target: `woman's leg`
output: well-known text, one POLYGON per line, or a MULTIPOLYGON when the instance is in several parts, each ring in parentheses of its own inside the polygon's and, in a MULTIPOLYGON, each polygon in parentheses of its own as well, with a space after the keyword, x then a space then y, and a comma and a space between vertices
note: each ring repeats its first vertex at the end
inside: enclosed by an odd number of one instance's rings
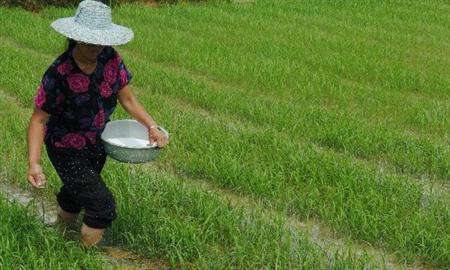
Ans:
POLYGON ((59 206, 57 212, 57 218, 56 225, 62 235, 66 237, 71 240, 78 240, 79 236, 77 232, 79 231, 79 227, 78 220, 79 213, 71 213, 64 210, 59 206))
POLYGON ((59 206, 58 208, 57 217, 61 222, 74 222, 77 220, 79 213, 72 213, 65 211, 59 206))
POLYGON ((93 167, 98 174, 101 174, 103 168, 105 164, 107 156, 106 152, 102 143, 98 143, 94 145, 93 145, 89 148, 90 152, 88 157, 92 167, 93 167))
POLYGON ((108 227, 112 219, 114 219, 116 215, 114 210, 115 206, 115 202, 114 197, 106 185, 103 181, 100 175, 106 161, 106 153, 104 147, 102 143, 98 143, 89 148, 90 151, 89 156, 89 160, 91 165, 99 176, 99 181, 102 187, 98 188, 101 199, 97 201, 101 202, 97 206, 97 211, 93 212, 103 212, 103 217, 108 215, 107 212, 113 213, 113 216, 109 218, 100 218, 96 217, 90 213, 86 213, 84 220, 81 230, 83 237, 83 241, 86 246, 94 245, 101 241, 104 232, 106 227, 108 227), (113 206, 112 210, 109 206, 113 206), (101 203, 102 200, 105 203, 101 203), (105 214, 105 208, 107 209, 105 214))
MULTIPOLYGON (((71 223, 75 223, 79 214, 81 210, 81 206, 72 195, 70 190, 72 186, 63 182, 64 183, 57 195, 57 201, 59 206, 58 209, 58 219, 62 222, 71 223)), ((63 170, 60 167, 59 170, 63 170)))
POLYGON ((101 240, 105 229, 98 229, 92 228, 83 223, 82 227, 81 228, 82 239, 85 246, 88 247, 98 244, 101 240))
POLYGON ((85 244, 87 246, 95 245, 101 240, 104 230, 108 227, 116 217, 115 208, 115 198, 103 181, 100 175, 96 175, 96 180, 91 182, 95 183, 90 187, 86 187, 90 190, 87 190, 80 195, 80 198, 83 202, 85 209, 85 214, 83 218, 82 233, 85 244))
POLYGON ((57 195, 58 208, 57 213, 57 225, 62 233, 65 234, 69 230, 78 230, 76 222, 81 208, 71 197, 68 191, 68 186, 64 184, 62 176, 60 172, 65 169, 63 167, 67 161, 63 158, 65 157, 57 154, 59 153, 51 146, 49 141, 47 140, 45 141, 47 153, 52 164, 62 181, 63 185, 57 195))
POLYGON ((92 151, 84 150, 83 151, 71 149, 59 149, 49 155, 50 159, 57 172, 64 184, 58 196, 58 202, 63 210, 70 213, 78 213, 81 208, 85 208, 85 213, 81 232, 86 246, 96 245, 101 239, 104 229, 108 227, 116 216, 114 197, 103 181, 99 173, 99 168, 93 165, 91 159, 92 151))

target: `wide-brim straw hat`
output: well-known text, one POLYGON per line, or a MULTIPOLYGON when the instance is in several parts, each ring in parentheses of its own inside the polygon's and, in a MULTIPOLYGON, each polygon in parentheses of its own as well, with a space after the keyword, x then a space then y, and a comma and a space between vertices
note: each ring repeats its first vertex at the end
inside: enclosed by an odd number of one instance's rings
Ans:
POLYGON ((51 23, 51 27, 61 34, 72 39, 86 43, 108 46, 125 44, 134 38, 133 32, 130 28, 112 23, 111 8, 108 6, 100 2, 91 0, 85 0, 79 3, 78 8, 74 17, 67 17, 58 19, 51 23))

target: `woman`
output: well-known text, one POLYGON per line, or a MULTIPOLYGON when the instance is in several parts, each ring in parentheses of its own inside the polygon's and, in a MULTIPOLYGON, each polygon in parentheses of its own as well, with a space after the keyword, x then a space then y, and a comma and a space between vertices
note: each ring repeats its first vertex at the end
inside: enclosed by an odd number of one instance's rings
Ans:
POLYGON ((85 209, 81 231, 83 241, 86 246, 96 245, 101 239, 104 231, 116 217, 114 196, 103 181, 100 174, 106 159, 106 154, 100 139, 100 135, 114 110, 118 100, 125 110, 134 118, 148 128, 149 140, 161 148, 167 144, 167 139, 156 127, 156 123, 139 103, 128 86, 133 75, 126 67, 120 55, 112 46, 124 44, 134 38, 131 29, 111 23, 111 9, 106 5, 96 1, 87 0, 80 2, 75 17, 57 19, 51 26, 69 39, 69 45, 66 51, 56 58, 44 74, 35 98, 35 109, 28 126, 28 150, 29 158, 28 181, 37 189, 45 186, 45 177, 39 162, 42 143, 45 142, 47 153, 63 184, 57 198, 59 206, 58 213, 58 221, 64 223, 75 222, 81 209, 85 209))

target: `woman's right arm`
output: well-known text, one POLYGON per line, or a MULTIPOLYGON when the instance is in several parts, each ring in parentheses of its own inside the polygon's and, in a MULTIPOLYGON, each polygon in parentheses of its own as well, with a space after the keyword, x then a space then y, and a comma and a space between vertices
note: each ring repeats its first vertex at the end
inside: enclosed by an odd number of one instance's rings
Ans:
POLYGON ((30 119, 27 136, 28 148, 28 156, 29 166, 27 174, 27 178, 31 185, 37 188, 43 188, 46 181, 42 168, 40 165, 41 151, 44 139, 44 135, 45 126, 50 116, 51 115, 57 113, 60 105, 57 100, 60 95, 63 100, 64 97, 60 83, 61 78, 58 74, 57 67, 59 60, 53 62, 45 72, 39 85, 36 90, 36 94, 34 100, 34 111, 30 119))
POLYGON ((29 166, 27 176, 27 178, 31 185, 37 188, 43 188, 46 182, 45 176, 43 173, 42 167, 40 165, 41 149, 43 144, 44 138, 44 133, 45 125, 49 118, 49 114, 42 110, 36 108, 33 113, 30 119, 27 136, 28 148, 28 154, 29 166))

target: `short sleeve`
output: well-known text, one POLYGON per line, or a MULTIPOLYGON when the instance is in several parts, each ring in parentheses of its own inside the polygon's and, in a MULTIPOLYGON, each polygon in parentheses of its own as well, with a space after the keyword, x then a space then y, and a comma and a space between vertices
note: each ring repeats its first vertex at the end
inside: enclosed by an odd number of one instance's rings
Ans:
POLYGON ((127 68, 120 54, 116 51, 116 60, 118 64, 118 78, 117 78, 120 83, 119 86, 119 92, 124 86, 128 85, 133 77, 133 75, 131 71, 127 68))
POLYGON ((44 111, 50 114, 57 114, 61 106, 60 105, 64 99, 64 95, 62 91, 61 91, 59 78, 53 65, 51 65, 44 74, 40 83, 37 90, 34 100, 35 107, 44 111))

